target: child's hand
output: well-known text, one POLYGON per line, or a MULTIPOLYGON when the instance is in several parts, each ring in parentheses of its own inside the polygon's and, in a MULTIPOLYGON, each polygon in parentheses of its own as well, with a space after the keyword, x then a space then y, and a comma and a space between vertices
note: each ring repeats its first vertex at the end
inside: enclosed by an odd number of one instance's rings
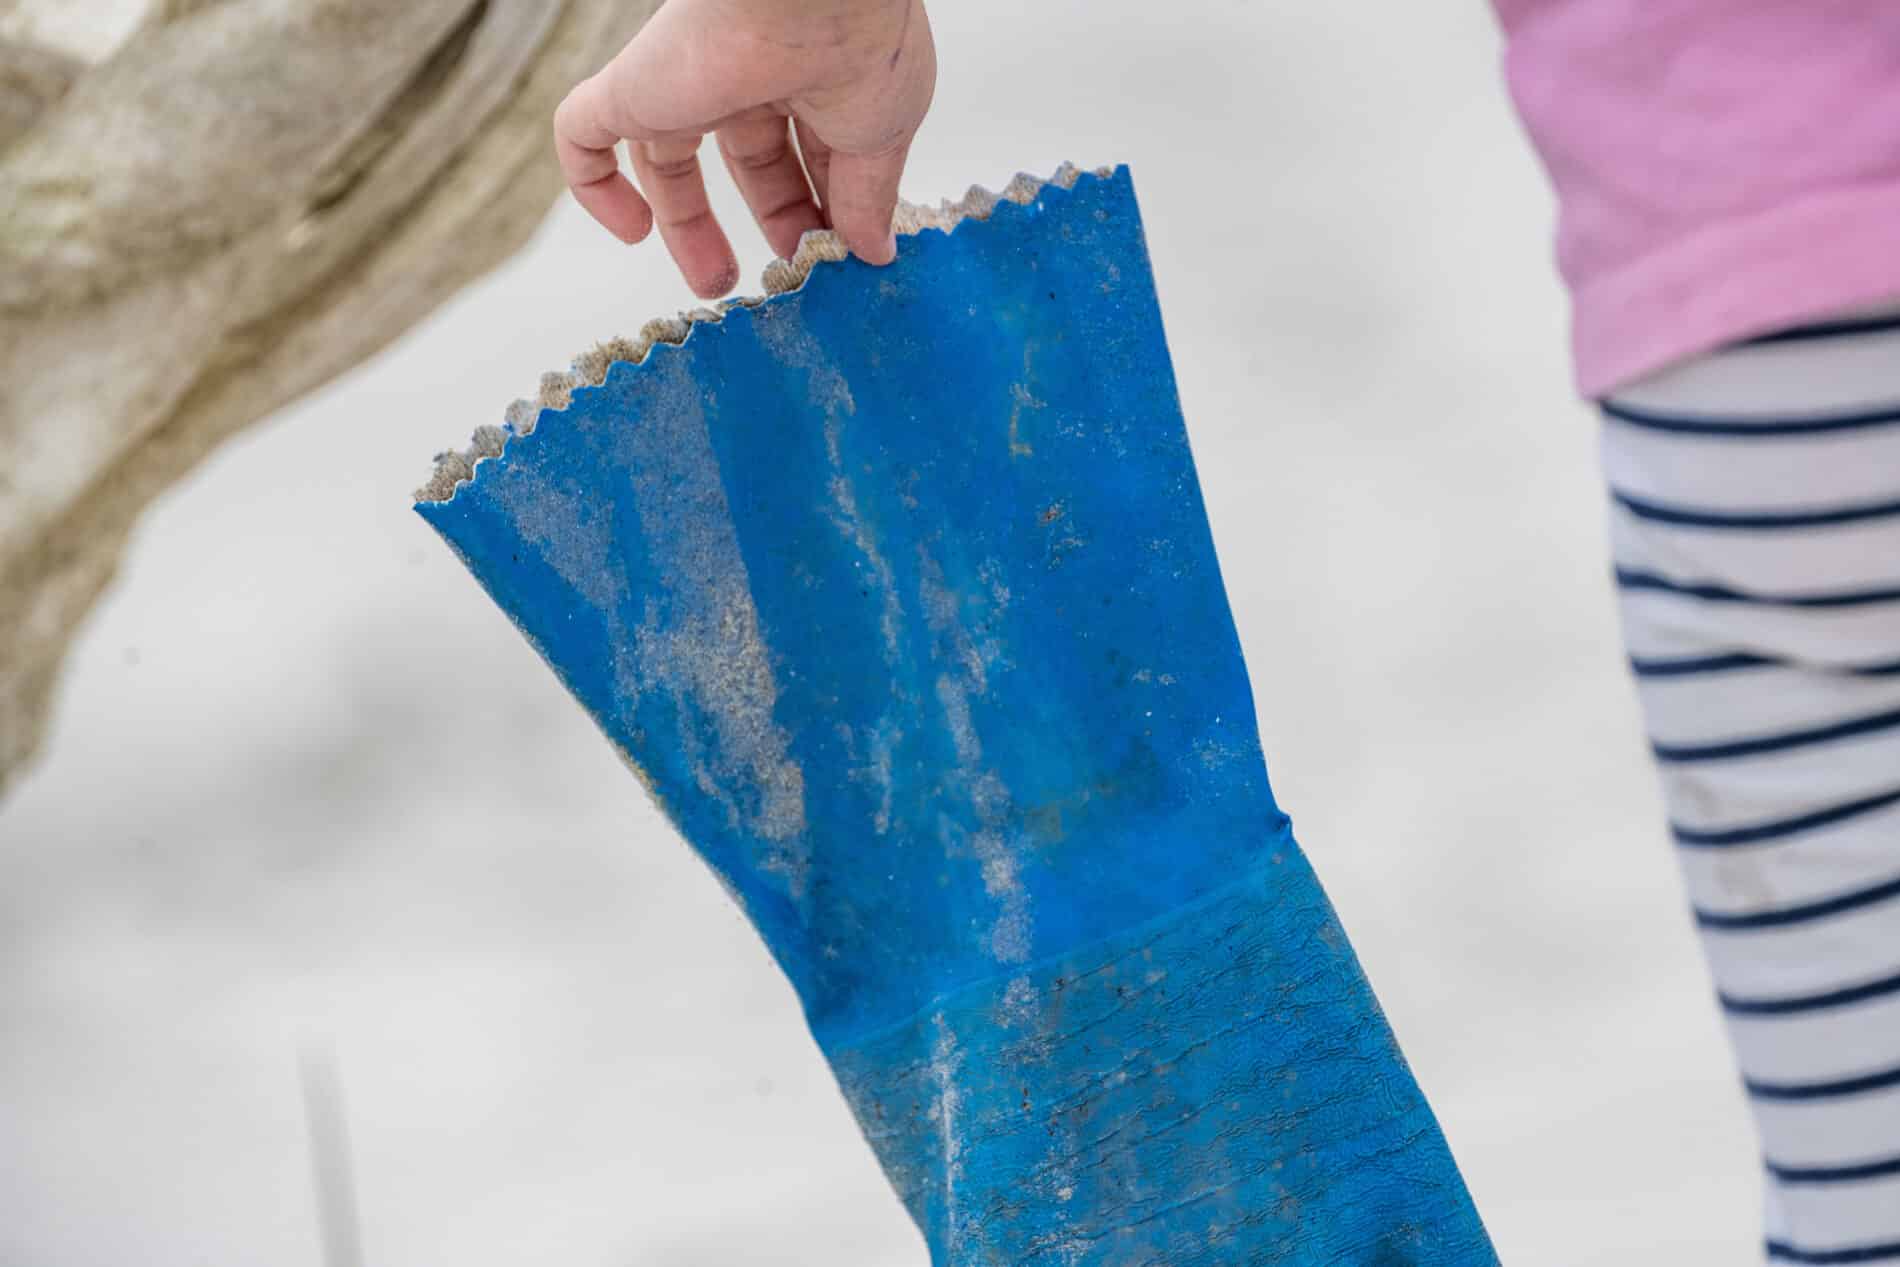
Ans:
POLYGON ((710 210, 697 153, 704 135, 714 133, 728 169, 774 251, 789 257, 803 232, 830 225, 857 257, 886 264, 896 255, 891 225, 903 163, 935 89, 935 54, 922 0, 670 0, 604 69, 572 90, 555 113, 556 150, 573 195, 596 220, 627 243, 641 241, 655 225, 694 293, 707 299, 727 293, 737 282, 737 263, 728 240, 710 210), (618 170, 615 145, 626 138, 639 190, 618 170))

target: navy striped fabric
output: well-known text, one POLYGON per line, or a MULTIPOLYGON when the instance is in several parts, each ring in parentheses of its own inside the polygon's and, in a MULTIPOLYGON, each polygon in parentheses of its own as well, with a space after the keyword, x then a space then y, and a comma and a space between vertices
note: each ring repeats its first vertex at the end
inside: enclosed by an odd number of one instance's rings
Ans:
POLYGON ((1846 336, 1900 332, 1900 314, 1888 313, 1810 324, 1768 334, 1749 340, 1744 346, 1761 346, 1782 343, 1837 339, 1846 336))
MULTIPOLYGON (((1638 676, 1662 677, 1692 674, 1726 672, 1743 669, 1788 666, 1793 662, 1784 659, 1741 652, 1723 654, 1650 659, 1631 657, 1631 670, 1638 676)), ((1885 663, 1839 667, 1838 672, 1862 676, 1879 676, 1900 675, 1900 660, 1885 663)))
POLYGON ((1764 1149, 1767 1263, 1900 1263, 1900 314, 1885 312, 1767 336, 1663 373, 1601 403, 1616 584, 1630 658, 1693 908, 1764 1149))

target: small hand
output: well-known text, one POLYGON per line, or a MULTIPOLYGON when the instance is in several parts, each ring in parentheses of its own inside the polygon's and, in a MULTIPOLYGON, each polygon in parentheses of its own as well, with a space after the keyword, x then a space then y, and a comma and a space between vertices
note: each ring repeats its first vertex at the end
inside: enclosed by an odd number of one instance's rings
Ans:
POLYGON ((573 89, 554 114, 556 152, 573 195, 594 218, 626 243, 642 241, 655 225, 689 285, 702 299, 724 295, 738 282, 738 267, 731 245, 711 212, 698 155, 702 139, 713 133, 731 176, 775 253, 790 257, 804 231, 830 226, 860 259, 882 265, 896 256, 892 221, 903 164, 935 90, 935 53, 922 0, 670 0, 605 68, 573 89), (615 146, 627 140, 634 181, 619 171, 615 146))

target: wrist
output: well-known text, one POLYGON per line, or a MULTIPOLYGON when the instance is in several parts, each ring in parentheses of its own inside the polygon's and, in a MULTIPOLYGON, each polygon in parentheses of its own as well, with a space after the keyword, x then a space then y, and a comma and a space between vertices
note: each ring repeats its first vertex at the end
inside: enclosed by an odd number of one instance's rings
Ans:
POLYGON ((921 0, 698 0, 710 18, 732 30, 743 30, 782 47, 815 53, 848 53, 869 44, 884 45, 896 42, 914 9, 921 9, 921 0))

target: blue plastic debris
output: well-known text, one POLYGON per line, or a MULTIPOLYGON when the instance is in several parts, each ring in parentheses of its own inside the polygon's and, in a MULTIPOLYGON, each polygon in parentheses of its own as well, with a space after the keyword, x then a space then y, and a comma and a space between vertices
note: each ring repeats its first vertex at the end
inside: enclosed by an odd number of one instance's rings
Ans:
POLYGON ((1250 692, 1189 452, 1130 176, 1122 170, 1018 186, 984 218, 905 237, 895 265, 822 264, 794 291, 669 331, 638 365, 600 356, 584 385, 482 442, 419 506, 644 779, 668 815, 741 903, 800 996, 813 1034, 938 1265, 1493 1264, 1495 1256, 1433 1117, 1268 784, 1250 692))

